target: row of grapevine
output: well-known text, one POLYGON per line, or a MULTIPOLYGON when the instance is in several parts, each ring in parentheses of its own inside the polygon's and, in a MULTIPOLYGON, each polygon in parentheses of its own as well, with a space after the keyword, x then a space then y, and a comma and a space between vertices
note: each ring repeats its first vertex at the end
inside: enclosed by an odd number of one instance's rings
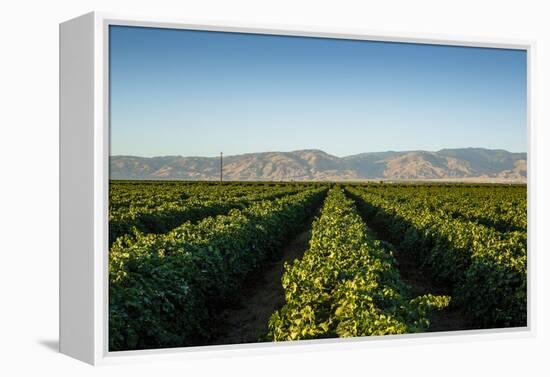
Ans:
POLYGON ((313 188, 319 184, 278 183, 250 183, 246 182, 230 183, 196 182, 169 181, 165 182, 153 181, 111 181, 109 188, 109 214, 116 218, 121 213, 140 210, 141 208, 152 209, 168 204, 178 203, 191 198, 205 200, 217 199, 222 200, 244 196, 254 192, 258 193, 286 189, 297 191, 306 187, 313 188))
MULTIPOLYGON (((186 221, 197 221, 203 218, 227 213, 230 209, 239 208, 244 208, 255 201, 273 199, 298 192, 297 188, 280 187, 282 188, 270 188, 266 190, 248 189, 244 191, 232 192, 234 196, 226 193, 224 196, 203 198, 191 198, 178 201, 174 199, 155 207, 144 206, 128 208, 123 211, 114 211, 110 212, 109 229, 110 245, 118 238, 126 234, 130 234, 134 228, 143 233, 163 233, 186 221)), ((153 192, 147 192, 149 196, 154 197, 153 192)))
POLYGON ((471 221, 453 218, 444 211, 437 211, 430 208, 423 208, 406 195, 400 198, 396 193, 390 198, 380 194, 376 189, 348 187, 348 192, 354 197, 372 226, 405 252, 412 253, 422 261, 435 276, 453 285, 453 301, 460 303, 480 327, 526 326, 527 264, 526 233, 515 231, 504 233, 471 221))
POLYGON ((257 202, 242 210, 232 210, 226 215, 207 218, 195 224, 187 222, 165 234, 138 234, 136 238, 125 243, 114 243, 109 256, 109 302, 110 350, 157 348, 201 344, 210 334, 209 327, 218 308, 238 294, 238 289, 249 272, 256 269, 278 250, 286 239, 301 228, 314 209, 320 204, 326 192, 325 187, 303 191, 277 199, 257 202))
POLYGON ((128 213, 136 213, 142 211, 154 210, 161 211, 163 208, 181 204, 189 200, 220 200, 220 201, 242 197, 252 194, 268 193, 276 191, 298 191, 299 187, 288 185, 283 185, 276 187, 263 186, 219 185, 215 186, 202 184, 199 183, 194 186, 186 185, 166 184, 165 186, 151 183, 135 184, 130 185, 118 183, 113 183, 110 188, 110 201, 109 212, 110 218, 115 219, 128 216, 128 213))
POLYGON ((369 187, 369 191, 377 193, 387 199, 406 201, 412 204, 414 202, 416 206, 440 212, 453 217, 477 222, 483 225, 492 227, 499 231, 506 232, 515 230, 526 231, 527 227, 527 194, 525 186, 514 186, 467 188, 460 186, 447 187, 443 186, 419 186, 412 189, 407 185, 393 185, 385 187, 369 187))
POLYGON ((346 198, 341 188, 332 188, 325 201, 319 218, 314 222, 309 247, 301 259, 286 267, 282 281, 285 292, 286 304, 271 316, 269 323, 269 337, 275 341, 317 338, 396 334, 415 332, 425 330, 429 323, 426 317, 427 310, 448 306, 450 297, 426 295, 411 299, 407 293, 407 288, 401 280, 391 252, 378 241, 373 239, 351 200, 346 198))

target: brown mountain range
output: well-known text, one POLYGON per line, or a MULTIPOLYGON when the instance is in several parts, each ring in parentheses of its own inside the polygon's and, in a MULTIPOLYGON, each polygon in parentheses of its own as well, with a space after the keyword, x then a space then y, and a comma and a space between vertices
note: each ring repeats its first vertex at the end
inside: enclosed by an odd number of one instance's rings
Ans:
MULTIPOLYGON (((464 148, 462 149, 444 149, 436 152, 418 151, 364 153, 345 157, 337 157, 318 150, 301 150, 289 152, 268 152, 244 154, 224 157, 223 178, 228 181, 246 180, 263 181, 339 181, 380 179, 389 180, 445 180, 526 182, 527 174, 527 154, 479 148, 464 148)), ((193 157, 171 156, 156 157, 112 156, 110 162, 110 179, 195 180, 218 180, 220 174, 219 157, 193 157)))

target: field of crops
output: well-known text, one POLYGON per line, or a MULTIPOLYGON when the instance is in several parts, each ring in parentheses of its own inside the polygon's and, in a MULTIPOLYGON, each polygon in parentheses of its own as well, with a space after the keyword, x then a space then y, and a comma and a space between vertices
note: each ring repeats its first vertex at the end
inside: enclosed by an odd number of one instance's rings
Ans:
MULTIPOLYGON (((525 327, 527 318, 527 202, 525 186, 494 185, 281 183, 263 182, 244 183, 112 181, 110 185, 109 222, 109 343, 110 351, 220 344, 219 329, 239 304, 244 313, 254 311, 255 306, 246 306, 253 296, 261 297, 266 284, 261 278, 263 270, 281 268, 274 282, 279 288, 281 299, 272 303, 265 318, 260 318, 261 328, 241 341, 271 341, 398 334, 431 331, 434 321, 445 321, 445 315, 458 315, 468 323, 468 328, 525 327), (307 240, 298 256, 285 261, 281 258, 289 244, 302 232, 307 232, 307 240), (428 277, 421 293, 416 288, 411 268, 428 277)), ((232 326, 247 328, 247 316, 233 313, 232 326)), ((253 319, 261 313, 247 313, 253 319)))

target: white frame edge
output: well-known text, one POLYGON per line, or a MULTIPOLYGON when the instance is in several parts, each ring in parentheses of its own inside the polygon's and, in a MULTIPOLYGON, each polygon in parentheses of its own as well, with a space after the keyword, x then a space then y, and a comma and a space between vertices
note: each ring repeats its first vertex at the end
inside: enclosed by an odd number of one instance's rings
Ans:
POLYGON ((94 138, 94 66, 94 15, 88 14, 60 24, 60 193, 60 267, 59 271, 60 291, 59 323, 60 339, 59 347, 61 352, 89 363, 94 363, 94 311, 95 305, 93 298, 95 285, 94 254, 94 197, 94 138))
POLYGON ((533 223, 535 207, 530 204, 535 200, 534 156, 535 136, 533 124, 533 67, 534 41, 487 38, 373 32, 351 29, 228 22, 219 22, 133 16, 93 12, 60 24, 60 352, 91 364, 106 364, 194 358, 224 357, 322 350, 338 350, 377 347, 505 339, 535 336, 534 265, 535 259, 533 223), (528 99, 527 114, 528 138, 528 326, 524 328, 461 331, 343 339, 333 339, 272 343, 263 343, 115 352, 108 352, 108 185, 109 161, 108 33, 109 25, 119 25, 316 37, 495 48, 518 49, 527 51, 528 99))

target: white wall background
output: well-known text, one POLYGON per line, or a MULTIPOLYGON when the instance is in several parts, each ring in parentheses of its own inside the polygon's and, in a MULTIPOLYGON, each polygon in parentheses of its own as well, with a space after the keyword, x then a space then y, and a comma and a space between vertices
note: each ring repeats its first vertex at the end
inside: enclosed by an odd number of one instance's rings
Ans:
POLYGON ((2 305, 0 309, 0 374, 6 376, 27 374, 160 376, 166 373, 190 376, 215 375, 372 375, 428 375, 463 376, 469 372, 473 375, 540 375, 550 372, 549 295, 548 231, 549 200, 544 191, 548 191, 549 133, 550 12, 543 1, 481 1, 463 0, 454 2, 437 0, 397 1, 326 1, 270 0, 266 1, 162 0, 73 0, 33 1, 2 1, 0 18, 2 56, 0 60, 1 68, 0 148, 2 169, 0 219, 1 254, 0 271, 2 305), (536 157, 537 201, 530 204, 537 209, 536 269, 538 332, 536 338, 375 348, 205 360, 94 368, 56 353, 58 326, 58 23, 92 10, 200 19, 354 28, 382 33, 405 32, 496 38, 528 38, 537 41, 534 78, 535 94, 536 157))

